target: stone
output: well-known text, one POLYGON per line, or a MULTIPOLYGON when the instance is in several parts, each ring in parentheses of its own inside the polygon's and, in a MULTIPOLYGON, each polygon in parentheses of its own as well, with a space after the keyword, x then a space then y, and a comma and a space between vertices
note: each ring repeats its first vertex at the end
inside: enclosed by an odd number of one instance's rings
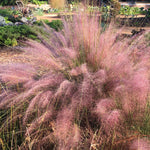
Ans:
POLYGON ((26 17, 22 17, 20 21, 24 23, 28 23, 28 19, 26 17))
POLYGON ((3 21, 5 21, 5 18, 2 16, 0 16, 0 22, 3 21))
POLYGON ((34 17, 30 19, 30 23, 32 24, 38 20, 36 19, 38 18, 34 17))
POLYGON ((0 26, 2 26, 6 25, 5 18, 2 16, 0 16, 0 26))
POLYGON ((14 25, 12 22, 10 22, 6 24, 9 25, 11 26, 14 25))
POLYGON ((19 25, 23 25, 23 23, 21 22, 17 22, 14 24, 18 26, 19 25))

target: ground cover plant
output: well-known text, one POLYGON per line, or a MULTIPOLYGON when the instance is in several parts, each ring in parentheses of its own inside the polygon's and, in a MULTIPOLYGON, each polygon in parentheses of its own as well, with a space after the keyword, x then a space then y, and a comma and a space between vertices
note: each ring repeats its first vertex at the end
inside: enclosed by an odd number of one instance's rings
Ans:
POLYGON ((0 0, 0 5, 4 6, 7 5, 14 5, 16 0, 7 0, 3 1, 5 0, 0 0))
POLYGON ((22 25, 18 26, 1 26, 0 29, 0 45, 3 46, 14 46, 18 45, 18 41, 20 40, 24 40, 26 38, 37 39, 37 34, 33 31, 31 27, 27 25, 22 25))
POLYGON ((41 21, 37 21, 33 24, 35 24, 39 26, 43 26, 45 25, 43 23, 47 24, 49 27, 55 29, 57 31, 61 31, 63 28, 63 22, 60 20, 53 20, 50 22, 47 20, 39 20, 41 21))
POLYGON ((7 9, 0 9, 0 15, 4 17, 7 17, 8 20, 14 23, 17 22, 19 22, 22 16, 22 13, 21 12, 17 10, 7 9))
POLYGON ((13 10, 5 9, 0 9, 0 15, 5 16, 9 16, 13 14, 13 10))
POLYGON ((64 28, 60 33, 50 29, 46 25, 47 31, 51 36, 49 42, 45 42, 44 44, 33 41, 25 42, 29 45, 25 50, 25 54, 32 58, 37 63, 9 64, 0 64, 1 91, 0 98, 0 112, 1 116, 0 121, 1 125, 0 130, 0 139, 1 149, 42 149, 46 150, 51 149, 62 149, 66 150, 75 149, 104 149, 121 150, 145 148, 149 149, 150 121, 149 85, 150 73, 149 74, 150 64, 149 59, 150 47, 144 37, 148 35, 135 36, 131 39, 119 40, 119 31, 115 31, 112 24, 106 31, 102 31, 97 17, 91 17, 82 13, 63 21, 64 28))
POLYGON ((137 7, 123 6, 120 8, 120 14, 122 15, 126 15, 126 16, 130 15, 135 16, 141 14, 145 13, 144 12, 143 9, 141 9, 137 7))
POLYGON ((120 10, 119 14, 127 16, 131 15, 132 16, 142 15, 146 15, 146 17, 149 17, 150 11, 150 9, 149 8, 145 9, 142 7, 141 8, 135 7, 126 6, 122 6, 120 9, 120 10))
MULTIPOLYGON (((17 46, 19 41, 24 40, 28 38, 36 40, 38 40, 38 36, 37 38, 38 32, 39 30, 43 30, 41 29, 37 29, 36 25, 41 26, 44 24, 42 22, 46 23, 46 24, 52 28, 53 28, 57 31, 62 30, 63 26, 63 25, 62 21, 58 20, 54 20, 51 22, 47 21, 49 20, 37 21, 33 24, 35 25, 30 26, 32 25, 23 24, 25 25, 18 25, 12 24, 18 22, 22 24, 20 21, 21 20, 21 16, 19 16, 15 18, 13 15, 17 13, 17 14, 20 12, 16 11, 7 9, 3 9, 1 10, 0 11, 0 15, 4 16, 5 22, 6 23, 11 23, 11 25, 0 26, 0 46, 17 46), (36 31, 35 29, 36 27, 36 31)), ((30 20, 31 18, 29 17, 26 19, 30 20)))

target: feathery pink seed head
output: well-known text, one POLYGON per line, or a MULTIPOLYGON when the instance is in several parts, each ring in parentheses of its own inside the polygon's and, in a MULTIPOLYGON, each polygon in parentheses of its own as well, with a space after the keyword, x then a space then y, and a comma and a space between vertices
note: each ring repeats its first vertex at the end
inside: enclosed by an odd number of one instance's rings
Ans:
POLYGON ((149 150, 150 148, 150 142, 148 140, 144 139, 137 139, 135 140, 134 140, 130 146, 129 150, 149 150))
POLYGON ((104 115, 109 112, 113 107, 114 109, 115 103, 113 99, 110 99, 106 98, 108 99, 103 99, 99 100, 99 104, 98 102, 96 108, 95 112, 99 115, 100 115, 100 117, 104 115))
POLYGON ((122 119, 123 119, 122 116, 121 111, 116 109, 114 110, 109 112, 102 117, 103 126, 106 132, 109 133, 109 132, 114 130, 114 128, 115 130, 117 126, 118 128, 120 124, 122 119))

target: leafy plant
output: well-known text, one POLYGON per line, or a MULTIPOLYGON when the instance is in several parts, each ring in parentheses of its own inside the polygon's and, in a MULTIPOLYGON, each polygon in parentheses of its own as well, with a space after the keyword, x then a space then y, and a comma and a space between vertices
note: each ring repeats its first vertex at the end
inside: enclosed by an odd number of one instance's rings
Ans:
POLYGON ((51 8, 47 10, 47 13, 58 13, 60 10, 56 8, 51 8))
POLYGON ((144 10, 137 7, 123 6, 122 6, 120 10, 120 14, 123 15, 127 15, 125 16, 132 15, 134 16, 135 15, 141 14, 143 11, 144 10))
POLYGON ((15 1, 17 0, 0 0, 0 5, 4 6, 7 5, 15 5, 15 1))
POLYGON ((148 10, 145 10, 146 17, 149 18, 150 18, 150 8, 146 9, 148 10))
POLYGON ((15 14, 22 15, 19 13, 21 12, 17 10, 5 9, 0 9, 0 15, 6 17, 10 17, 12 15, 17 15, 15 14))
POLYGON ((43 9, 39 8, 38 8, 32 13, 36 16, 42 16, 43 14, 43 9))
POLYGON ((110 0, 111 10, 111 15, 114 17, 119 14, 119 11, 121 7, 121 5, 118 0, 110 0))
POLYGON ((46 4, 48 3, 48 0, 47 1, 35 0, 27 0, 30 2, 37 5, 46 4))
POLYGON ((8 17, 5 17, 5 21, 6 23, 10 23, 10 20, 9 22, 8 17))
POLYGON ((30 27, 26 25, 22 25, 20 26, 8 26, 0 27, 0 45, 12 46, 16 46, 17 44, 17 40, 19 40, 25 38, 37 39, 36 34, 36 33, 32 31, 31 27, 30 27))
POLYGON ((12 15, 12 11, 8 9, 0 9, 0 15, 3 16, 8 16, 12 15))
POLYGON ((54 20, 50 22, 46 22, 47 26, 48 24, 49 26, 57 31, 59 31, 63 29, 63 22, 60 20, 54 20))
POLYGON ((108 21, 106 20, 110 19, 111 15, 110 13, 110 9, 111 7, 107 5, 108 6, 103 6, 100 8, 100 12, 102 12, 102 17, 104 21, 108 21))
POLYGON ((0 9, 0 15, 4 17, 6 17, 4 18, 8 21, 14 22, 12 23, 19 22, 21 18, 21 15, 19 11, 7 9, 0 9), (15 18, 14 15, 18 15, 19 16, 15 18))
POLYGON ((37 24, 39 26, 43 26, 43 21, 45 23, 50 27, 56 30, 57 31, 59 31, 63 29, 63 22, 60 20, 53 20, 50 22, 47 20, 43 20, 41 21, 37 21, 33 24, 37 24))
POLYGON ((40 1, 38 0, 30 0, 31 3, 38 5, 40 5, 40 1))

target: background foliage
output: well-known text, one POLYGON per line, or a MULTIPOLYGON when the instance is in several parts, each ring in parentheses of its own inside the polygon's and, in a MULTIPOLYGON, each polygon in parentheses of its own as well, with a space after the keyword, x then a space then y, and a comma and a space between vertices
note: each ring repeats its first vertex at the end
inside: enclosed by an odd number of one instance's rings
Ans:
POLYGON ((16 1, 17 0, 0 0, 0 5, 4 6, 7 5, 14 5, 16 1))
POLYGON ((1 45, 5 46, 3 45, 8 46, 16 46, 17 44, 17 40, 25 39, 26 38, 37 39, 36 33, 33 31, 32 31, 31 27, 30 27, 27 25, 21 25, 19 26, 8 26, 0 27, 0 45, 3 46, 1 45))

